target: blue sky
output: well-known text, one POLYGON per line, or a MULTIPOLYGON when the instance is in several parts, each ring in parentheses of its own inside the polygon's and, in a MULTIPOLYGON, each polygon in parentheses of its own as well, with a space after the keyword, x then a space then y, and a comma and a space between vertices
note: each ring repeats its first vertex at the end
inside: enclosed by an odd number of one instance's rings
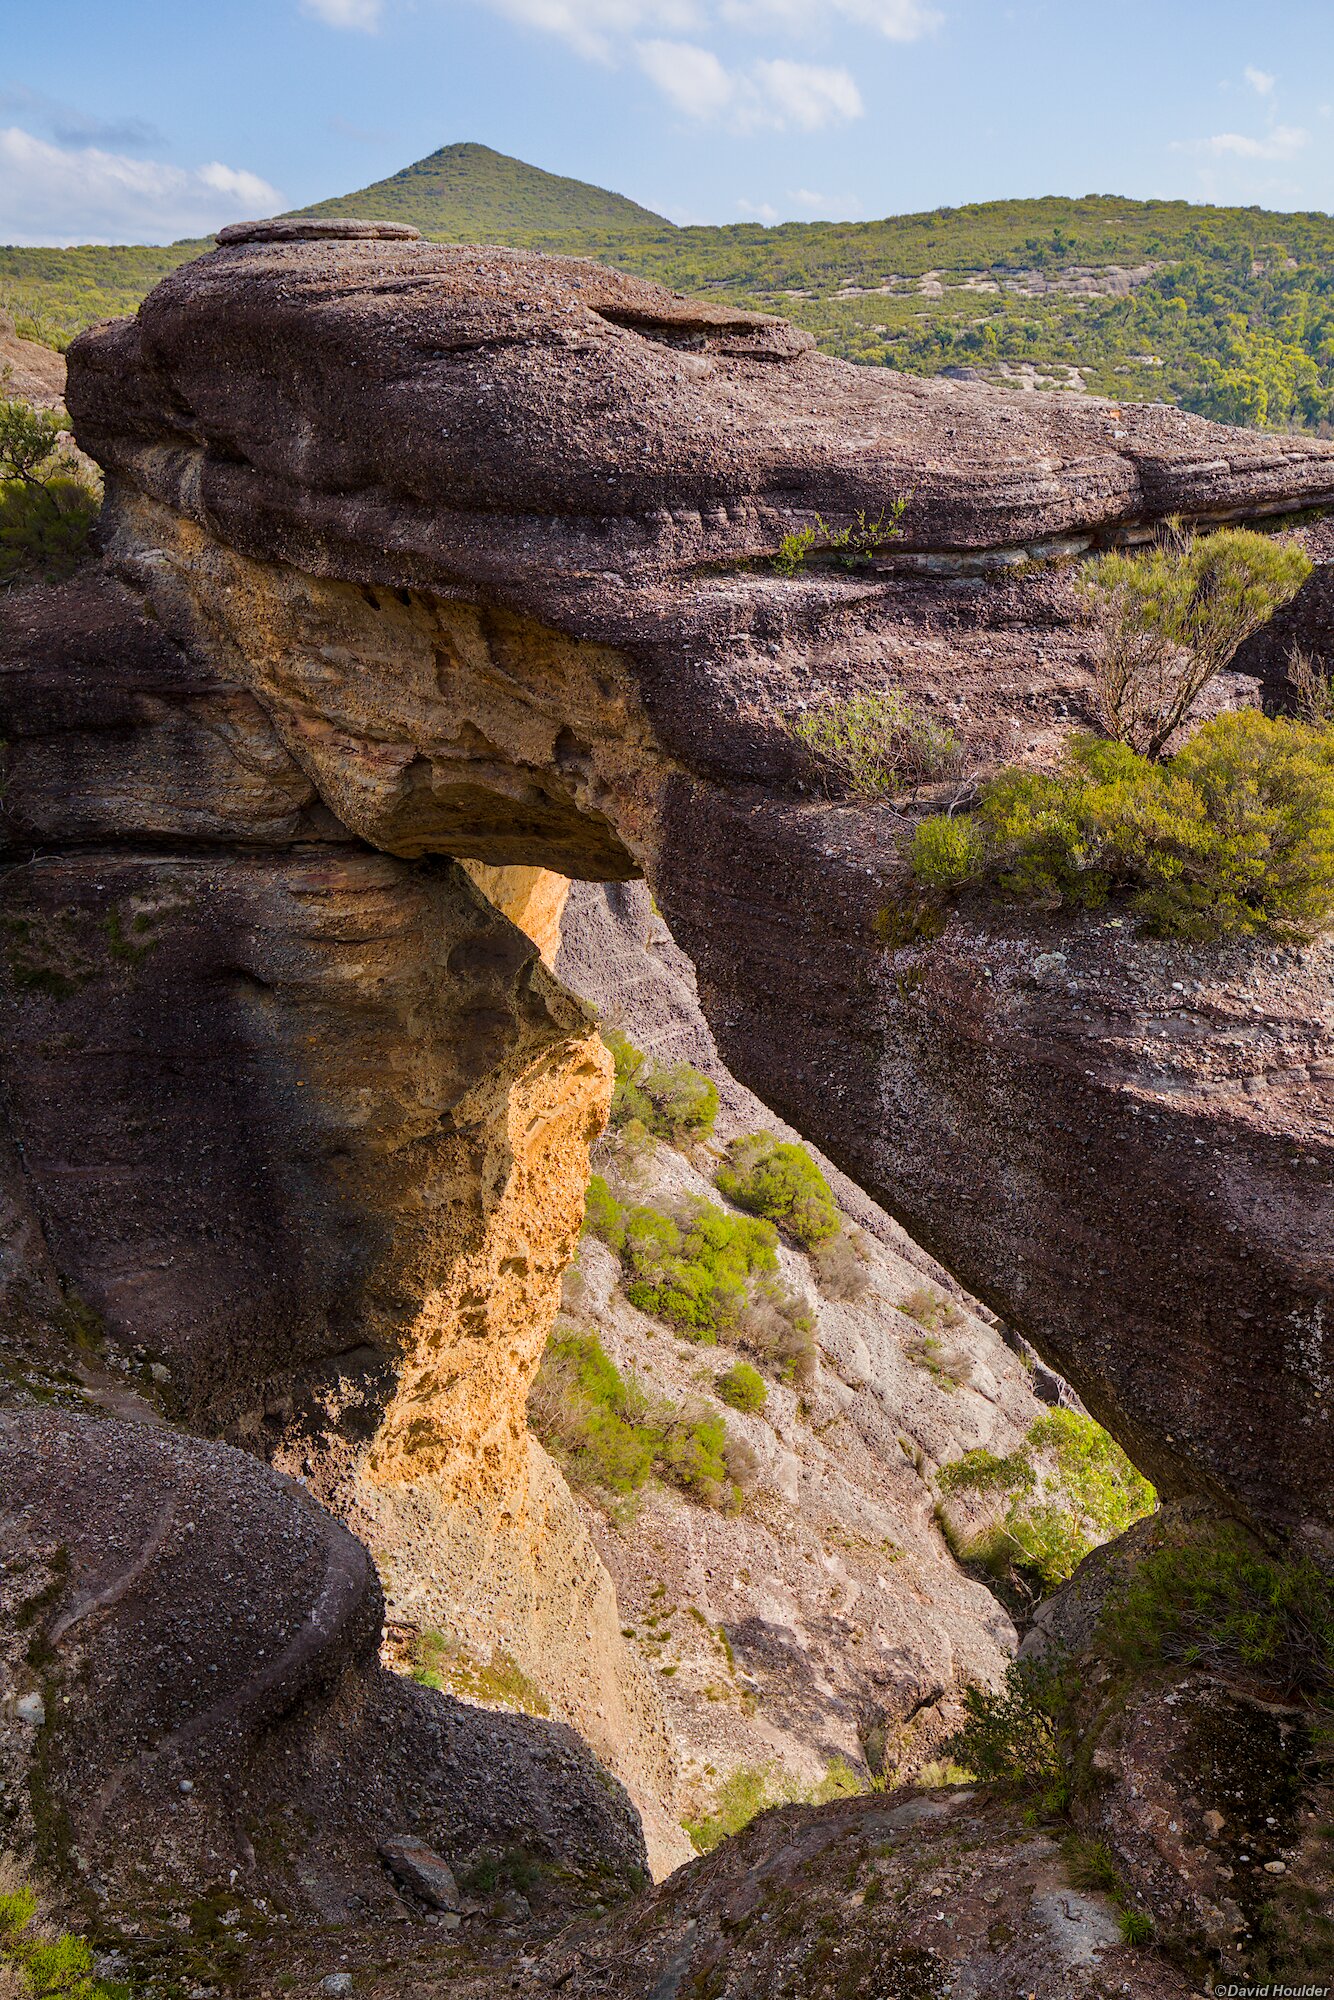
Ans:
POLYGON ((1326 0, 1118 0, 1115 7, 1069 0, 429 0, 11 0, 0 55, 0 242, 162 241, 357 188, 453 140, 476 139, 549 168, 618 189, 680 222, 864 217, 1007 196, 1112 192, 1292 208, 1334 208, 1334 7, 1326 0))

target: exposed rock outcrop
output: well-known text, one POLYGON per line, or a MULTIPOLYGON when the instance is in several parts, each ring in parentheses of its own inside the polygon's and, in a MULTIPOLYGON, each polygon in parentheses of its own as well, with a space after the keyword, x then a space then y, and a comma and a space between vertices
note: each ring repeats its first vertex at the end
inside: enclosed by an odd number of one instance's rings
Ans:
POLYGON ((294 1917, 340 1923, 401 1917, 403 1908, 378 1856, 378 1844, 411 1828, 461 1870, 522 1844, 545 1869, 558 1907, 579 1880, 586 1901, 627 1887, 645 1862, 634 1808, 570 1730, 524 1718, 491 1716, 406 1682, 377 1664, 381 1595, 367 1551, 293 1483, 227 1446, 86 1414, 47 1410, 0 1417, 5 1564, 0 1629, 18 1700, 6 1724, 5 1839, 34 1841, 43 1859, 71 1852, 86 1890, 121 1929, 151 1945, 190 1928, 199 1897, 219 1896, 261 1931, 294 1917))
POLYGON ((171 628, 263 708, 287 754, 346 827, 402 858, 443 852, 609 880, 643 870, 700 977, 701 998, 729 1067, 864 1185, 975 1293, 1037 1344, 1166 1491, 1210 1490, 1259 1519, 1327 1526, 1331 1018, 1326 944, 1276 960, 1256 945, 1213 954, 1141 942, 1109 915, 1036 921, 984 906, 959 910, 941 938, 886 949, 884 915, 905 901, 900 812, 812 803, 784 716, 823 692, 893 682, 963 725, 975 763, 1050 749, 1088 698, 1085 646, 1067 585, 1045 571, 988 585, 964 572, 1138 532, 1173 510, 1197 520, 1291 511, 1334 494, 1334 446, 1215 426, 1173 410, 1017 397, 826 361, 781 322, 687 301, 585 264, 413 243, 250 241, 223 249, 166 279, 132 321, 85 336, 72 351, 70 397, 80 441, 109 469, 115 557, 171 628), (753 567, 790 528, 877 509, 912 490, 903 558, 869 579, 818 569, 792 582, 753 567))
POLYGON ((525 1403, 582 1214, 589 1145, 606 1116, 608 1058, 586 1012, 544 970, 532 946, 444 859, 411 864, 374 852, 337 824, 251 697, 188 657, 112 583, 96 579, 12 598, 0 647, 0 731, 7 744, 0 938, 7 1023, 4 1338, 19 1376, 100 1350, 181 1421, 234 1438, 291 1470, 365 1535, 398 1593, 442 1628, 466 1627, 485 1661, 500 1644, 634 1790, 651 1825, 659 1866, 680 1858, 683 1837, 664 1809, 673 1787, 671 1754, 652 1688, 621 1642, 613 1588, 558 1477, 526 1435, 525 1403))

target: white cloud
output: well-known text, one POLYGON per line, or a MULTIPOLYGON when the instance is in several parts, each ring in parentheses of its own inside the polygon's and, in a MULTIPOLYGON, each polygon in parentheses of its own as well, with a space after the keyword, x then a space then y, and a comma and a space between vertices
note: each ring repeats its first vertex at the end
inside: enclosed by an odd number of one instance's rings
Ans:
POLYGON ((713 52, 693 44, 659 39, 638 43, 636 52, 642 69, 673 106, 686 115, 704 122, 724 118, 738 131, 747 132, 759 128, 815 131, 829 124, 862 116, 864 106, 855 81, 846 69, 832 69, 781 59, 756 62, 744 71, 729 71, 713 52))
POLYGON ((712 52, 688 43, 658 40, 639 43, 637 50, 640 65, 653 83, 676 108, 688 116, 704 119, 716 118, 733 106, 737 96, 737 83, 712 52))
POLYGON ((1264 139, 1237 133, 1217 134, 1202 142, 1203 149, 1217 156, 1228 155, 1250 160, 1290 160, 1310 142, 1310 134, 1303 128, 1278 125, 1264 139))
POLYGON ((855 119, 863 115, 864 106, 856 82, 846 69, 832 69, 780 59, 755 63, 753 74, 761 99, 753 121, 814 131, 832 123, 855 119))
POLYGON ((484 0, 491 10, 524 25, 557 35, 585 57, 606 62, 614 60, 617 39, 662 29, 672 34, 695 31, 706 25, 704 15, 696 0, 484 0))
POLYGON ((1253 66, 1247 66, 1243 72, 1246 82, 1262 97, 1269 97, 1274 91, 1276 80, 1275 75, 1263 71, 1253 66))
POLYGON ((378 30, 385 0, 301 0, 302 11, 334 29, 372 33, 378 30))
POLYGON ((779 30, 789 33, 809 34, 842 21, 871 29, 894 41, 911 42, 922 38, 941 26, 943 17, 939 10, 918 0, 720 0, 720 19, 732 25, 756 31, 779 30))
POLYGON ((20 244, 98 242, 162 242, 209 233, 227 221, 271 214, 283 205, 280 193, 256 174, 213 161, 194 170, 90 147, 62 149, 16 126, 0 131, 0 240, 20 244))
POLYGON ((779 218, 779 212, 772 204, 765 202, 753 203, 745 199, 739 199, 737 203, 738 212, 768 225, 777 222, 779 218))

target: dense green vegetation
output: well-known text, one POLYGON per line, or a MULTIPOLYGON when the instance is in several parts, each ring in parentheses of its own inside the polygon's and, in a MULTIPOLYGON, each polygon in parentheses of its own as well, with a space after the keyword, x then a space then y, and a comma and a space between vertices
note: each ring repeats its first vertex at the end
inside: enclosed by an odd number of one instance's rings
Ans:
POLYGON ((67 420, 64 412, 36 409, 20 398, 0 399, 0 585, 21 579, 55 581, 71 574, 88 552, 92 530, 100 508, 100 496, 83 478, 74 475, 60 445, 67 420))
POLYGON ((637 1129, 680 1147, 706 1138, 712 1133, 719 1105, 717 1088, 709 1078, 686 1062, 664 1066, 636 1048, 620 1030, 604 1030, 604 1039, 613 1056, 615 1076, 611 1109, 612 1127, 626 1131, 637 1129))
POLYGON ((1033 1423, 1019 1448, 1003 1457, 977 1447, 942 1469, 937 1481, 943 1495, 970 1492, 993 1496, 1004 1505, 1003 1515, 972 1541, 953 1537, 957 1557, 979 1565, 1023 1599, 1039 1598, 1066 1581, 1094 1547, 1120 1534, 1155 1507, 1155 1492, 1108 1433, 1084 1414, 1056 1408, 1033 1423))
POLYGON ((621 1375, 595 1334, 556 1332, 549 1341, 529 1399, 529 1421, 575 1484, 622 1498, 635 1494, 655 1475, 705 1505, 731 1511, 740 1506, 755 1469, 753 1456, 740 1440, 729 1437, 723 1417, 703 1401, 679 1407, 664 1397, 650 1398, 633 1375, 621 1375))
MULTIPOLYGON (((369 215, 412 222, 440 241, 490 240, 590 257, 675 287, 786 315, 810 329, 826 353, 926 374, 967 366, 995 376, 1005 367, 1032 366, 1044 387, 1065 388, 1075 368, 1087 389, 1125 399, 1170 401, 1229 422, 1315 430, 1334 421, 1334 219, 1318 212, 1291 214, 1105 196, 993 202, 868 222, 678 228, 614 194, 550 175, 480 147, 455 145, 365 189, 315 205, 302 213, 369 215)), ((131 310, 158 276, 208 245, 182 243, 168 248, 0 249, 0 299, 34 336, 62 345, 85 324, 131 310)))
POLYGON ((1160 764, 1120 744, 1081 734, 1070 739, 1061 768, 1051 773, 1008 767, 983 785, 975 814, 927 818, 916 830, 913 853, 914 870, 925 887, 949 892, 971 882, 990 882, 1003 894, 1039 908, 1102 907, 1113 893, 1126 893, 1149 933, 1204 942, 1263 931, 1280 936, 1303 936, 1334 914, 1334 730, 1247 711, 1227 712, 1202 725, 1180 751, 1160 764))
POLYGON ((682 1823, 698 1853, 710 1852, 723 1840, 740 1832, 762 1811, 779 1804, 826 1804, 836 1799, 857 1796, 869 1788, 843 1757, 834 1757, 827 1767, 825 1777, 812 1786, 803 1786, 769 1766, 739 1766, 718 1784, 711 1805, 682 1823))
POLYGON ((959 769, 963 751, 957 733, 908 701, 900 689, 890 688, 819 702, 789 720, 788 728, 812 755, 823 786, 833 796, 875 798, 890 794, 905 784, 944 777, 959 769))
POLYGON ((0 1991, 7 2000, 120 2000, 127 1989, 99 1981, 94 1977, 92 1952, 86 1941, 45 1919, 35 1890, 23 1878, 11 1857, 0 1857, 0 1991))
POLYGON ((1142 550, 1105 552, 1085 567, 1079 585, 1094 633, 1095 709, 1106 736, 1154 759, 1161 757, 1207 685, 1230 663, 1242 645, 1292 599, 1311 574, 1311 560, 1292 539, 1235 527, 1193 537, 1175 518, 1142 550))
POLYGON ((811 1250, 837 1235, 840 1226, 838 1211, 830 1185, 805 1148, 796 1143, 780 1141, 772 1133, 758 1132, 734 1139, 728 1147, 726 1163, 718 1169, 714 1179, 721 1193, 737 1206, 774 1224, 789 1240, 802 1249, 811 1250))
POLYGON ((736 1216, 701 1198, 661 1207, 621 1200, 602 1175, 593 1175, 587 1192, 585 1229, 611 1247, 621 1261, 626 1298, 640 1310, 665 1320, 680 1336, 707 1346, 721 1341, 743 1348, 785 1380, 808 1381, 815 1370, 814 1314, 809 1300, 785 1284, 778 1271, 777 1232, 769 1221, 736 1216))

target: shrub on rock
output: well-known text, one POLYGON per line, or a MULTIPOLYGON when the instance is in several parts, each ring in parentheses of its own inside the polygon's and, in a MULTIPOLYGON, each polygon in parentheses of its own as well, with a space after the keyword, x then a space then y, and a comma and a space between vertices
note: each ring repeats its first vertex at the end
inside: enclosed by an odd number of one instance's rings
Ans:
POLYGON ((1124 746, 1084 735, 1073 737, 1057 772, 1007 768, 983 787, 976 813, 965 823, 930 818, 918 828, 912 858, 917 879, 930 888, 952 893, 971 880, 993 884, 1005 896, 1041 908, 1100 908, 1117 893, 1128 893, 1148 933, 1203 942, 1266 930, 1279 935, 1304 935, 1322 926, 1334 912, 1334 731, 1243 710, 1206 722, 1177 754, 1160 765, 1124 746))
POLYGON ((718 1190, 738 1207, 769 1220, 796 1246, 809 1251, 835 1236, 840 1226, 838 1210, 828 1182, 804 1147, 777 1139, 772 1133, 758 1132, 731 1141, 726 1164, 714 1175, 718 1190))

